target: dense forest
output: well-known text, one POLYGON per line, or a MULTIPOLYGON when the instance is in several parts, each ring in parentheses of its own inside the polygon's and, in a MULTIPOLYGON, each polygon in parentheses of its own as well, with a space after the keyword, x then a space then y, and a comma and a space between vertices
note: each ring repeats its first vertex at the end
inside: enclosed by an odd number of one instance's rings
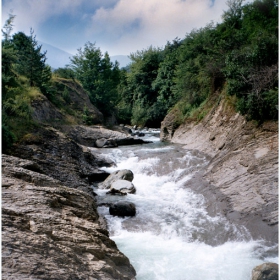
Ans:
MULTIPOLYGON (((28 131, 28 127, 35 125, 31 119, 31 102, 39 93, 43 94, 57 106, 57 89, 54 85, 57 78, 70 79, 79 82, 88 93, 91 101, 106 117, 114 116, 119 123, 153 127, 159 127, 162 120, 170 110, 176 110, 179 123, 194 115, 198 121, 204 117, 207 111, 203 109, 213 94, 223 95, 230 99, 235 109, 245 116, 249 120, 255 120, 260 123, 266 120, 278 119, 278 0, 259 0, 245 4, 243 0, 228 0, 228 10, 224 12, 221 23, 211 23, 200 29, 193 30, 182 39, 176 38, 161 48, 151 46, 130 55, 132 63, 125 68, 120 69, 117 62, 113 63, 107 53, 103 54, 94 43, 88 42, 72 57, 70 65, 52 71, 47 64, 47 53, 42 52, 32 29, 28 36, 22 32, 12 34, 15 15, 11 15, 3 27, 2 54, 2 149, 6 148, 19 138, 19 131, 28 131)), ((62 91, 61 96, 67 101, 67 91, 62 91)))

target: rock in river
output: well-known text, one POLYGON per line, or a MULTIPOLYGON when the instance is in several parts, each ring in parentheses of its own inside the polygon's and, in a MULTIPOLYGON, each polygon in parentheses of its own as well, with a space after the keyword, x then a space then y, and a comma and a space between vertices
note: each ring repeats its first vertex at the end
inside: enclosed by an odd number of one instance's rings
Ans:
POLYGON ((135 193, 136 191, 136 190, 133 184, 130 182, 126 180, 117 180, 111 184, 110 193, 117 193, 119 192, 123 194, 131 193, 135 193))
POLYGON ((99 188, 108 189, 110 189, 113 182, 117 181, 118 180, 125 180, 131 182, 133 181, 134 176, 132 172, 132 171, 125 169, 123 170, 119 170, 112 173, 107 177, 105 181, 99 184, 99 188))
POLYGON ((135 216, 136 214, 136 208, 134 204, 130 202, 122 201, 120 202, 118 202, 110 206, 109 211, 110 215, 118 216, 122 217, 129 216, 135 216))
POLYGON ((278 264, 274 263, 264 263, 254 268, 252 272, 252 276, 251 280, 278 280, 278 264))

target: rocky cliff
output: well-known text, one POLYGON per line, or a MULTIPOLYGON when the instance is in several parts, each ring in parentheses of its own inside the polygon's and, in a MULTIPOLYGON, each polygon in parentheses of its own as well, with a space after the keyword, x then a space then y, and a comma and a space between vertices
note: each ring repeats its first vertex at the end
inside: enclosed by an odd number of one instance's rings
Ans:
POLYGON ((2 160, 2 279, 107 279, 134 279, 135 271, 127 259, 117 248, 116 244, 109 238, 107 230, 102 228, 99 223, 95 203, 91 196, 85 192, 67 186, 49 176, 39 173, 40 168, 37 163, 15 157, 3 155, 2 160))
POLYGON ((56 94, 53 102, 42 95, 38 95, 32 102, 32 115, 34 124, 28 128, 23 137, 8 150, 6 154, 2 154, 2 279, 121 279, 135 279, 135 271, 128 259, 118 249, 114 241, 110 240, 108 232, 103 221, 98 215, 94 192, 91 186, 92 182, 100 182, 105 180, 109 174, 99 169, 102 166, 112 166, 112 162, 102 156, 101 149, 96 148, 96 141, 101 138, 106 140, 113 139, 121 144, 131 143, 135 140, 124 133, 111 131, 102 127, 103 116, 90 102, 88 96, 81 86, 73 81, 61 79, 55 82, 56 94), (99 124, 98 127, 90 127, 85 125, 84 118, 91 123, 99 124))
POLYGON ((220 205, 221 210, 231 220, 245 225, 249 230, 254 238, 263 238, 269 241, 277 242, 278 238, 278 122, 266 122, 258 126, 253 121, 249 122, 242 116, 234 111, 225 98, 216 103, 202 121, 188 120, 180 126, 176 126, 176 115, 171 112, 162 123, 161 130, 161 140, 183 144, 185 149, 197 149, 206 153, 213 158, 205 171, 204 176, 206 182, 199 185, 193 186, 194 190, 204 193, 210 204, 220 205))

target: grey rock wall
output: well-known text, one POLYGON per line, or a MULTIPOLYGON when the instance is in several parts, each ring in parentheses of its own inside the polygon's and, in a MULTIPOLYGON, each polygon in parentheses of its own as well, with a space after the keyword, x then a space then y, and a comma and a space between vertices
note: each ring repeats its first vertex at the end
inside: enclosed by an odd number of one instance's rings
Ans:
POLYGON ((117 248, 116 244, 109 238, 107 230, 101 228, 94 199, 85 192, 62 185, 60 181, 46 175, 29 170, 37 166, 34 162, 21 159, 14 157, 3 155, 2 160, 2 279, 106 279, 135 279, 135 271, 127 258, 117 248))
POLYGON ((206 188, 205 193, 211 191, 216 197, 217 204, 221 203, 226 205, 223 210, 224 214, 230 219, 243 224, 248 228, 254 238, 263 238, 269 241, 278 242, 278 122, 267 122, 258 127, 254 122, 247 122, 245 118, 227 106, 226 100, 222 100, 219 105, 213 108, 202 121, 187 121, 170 134, 170 130, 172 117, 167 117, 162 123, 161 129, 167 133, 161 135, 162 140, 167 140, 176 143, 182 144, 185 149, 196 149, 206 153, 212 157, 212 159, 204 175, 204 177, 211 186, 206 188))

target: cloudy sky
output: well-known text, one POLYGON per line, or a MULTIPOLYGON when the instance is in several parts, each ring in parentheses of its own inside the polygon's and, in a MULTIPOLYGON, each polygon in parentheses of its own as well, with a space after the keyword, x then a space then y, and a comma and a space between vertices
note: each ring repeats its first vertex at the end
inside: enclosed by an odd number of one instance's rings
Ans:
POLYGON ((70 53, 75 54, 77 49, 84 46, 87 41, 94 42, 103 52, 108 51, 111 56, 116 55, 128 55, 138 50, 145 49, 151 45, 161 47, 165 45, 168 40, 171 41, 177 37, 182 38, 193 29, 203 27, 212 21, 216 22, 220 22, 223 11, 227 10, 226 0, 2 0, 2 26, 10 13, 15 14, 16 18, 14 22, 14 32, 22 31, 28 34, 31 27, 34 29, 37 40, 54 46, 70 53))

